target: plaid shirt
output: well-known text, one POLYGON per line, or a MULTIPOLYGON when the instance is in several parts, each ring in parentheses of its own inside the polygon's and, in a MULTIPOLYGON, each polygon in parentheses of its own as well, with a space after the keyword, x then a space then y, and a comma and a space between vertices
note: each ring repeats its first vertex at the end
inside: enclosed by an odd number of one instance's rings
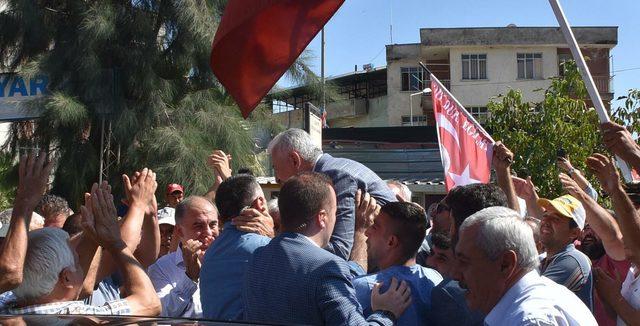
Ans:
POLYGON ((12 314, 16 315, 31 314, 58 314, 62 315, 66 314, 83 315, 131 315, 131 309, 128 303, 125 299, 117 300, 108 302, 101 306, 93 306, 84 304, 82 301, 67 301, 38 305, 34 305, 21 308, 6 308, 0 309, 0 314, 12 314))

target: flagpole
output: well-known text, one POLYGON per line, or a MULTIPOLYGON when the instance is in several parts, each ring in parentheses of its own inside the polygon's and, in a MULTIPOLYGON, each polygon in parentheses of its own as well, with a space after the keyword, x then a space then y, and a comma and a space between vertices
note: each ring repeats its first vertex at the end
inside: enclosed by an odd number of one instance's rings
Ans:
MULTIPOLYGON (((489 139, 492 143, 496 143, 493 139, 476 120, 464 107, 446 88, 432 72, 428 69, 424 63, 420 62, 419 61, 419 65, 429 74, 430 78, 435 81, 442 90, 444 92, 456 103, 459 108, 461 108, 460 112, 464 114, 466 118, 472 121, 477 127, 476 129, 489 139)), ((435 96, 433 89, 431 95, 431 96, 435 96)))
POLYGON ((321 31, 321 94, 322 92, 321 99, 321 107, 323 113, 326 108, 325 86, 325 37, 324 26, 321 31))
MULTIPOLYGON (((548 0, 560 25, 561 30, 575 60, 589 95, 599 117, 601 123, 605 123, 610 121, 609 116, 594 82, 588 67, 582 54, 579 48, 579 46, 558 0, 548 0)), ((630 169, 625 161, 616 155, 617 163, 625 179, 629 182, 633 180, 630 169)))

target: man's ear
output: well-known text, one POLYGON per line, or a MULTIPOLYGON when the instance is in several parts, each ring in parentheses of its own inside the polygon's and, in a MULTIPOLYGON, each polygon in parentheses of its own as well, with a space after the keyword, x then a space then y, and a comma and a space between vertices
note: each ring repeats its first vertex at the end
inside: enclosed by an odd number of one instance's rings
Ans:
POLYGON ((75 284, 74 285, 74 280, 75 274, 71 267, 66 267, 60 272, 59 277, 59 281, 65 289, 66 288, 73 288, 75 284))
POLYGON ((290 158, 292 162, 293 166, 296 170, 299 170, 301 165, 303 161, 301 156, 300 155, 297 151, 292 151, 290 154, 290 158))
POLYGON ((508 250, 501 255, 501 260, 500 273, 505 277, 509 277, 513 272, 516 268, 518 261, 517 255, 514 251, 510 250, 508 250))
POLYGON ((387 245, 390 247, 394 248, 400 245, 400 243, 399 238, 395 235, 391 235, 388 239, 387 241, 387 245))
POLYGON ((254 208, 259 211, 262 212, 266 210, 267 210, 267 203, 266 199, 262 196, 258 196, 254 202, 254 208))
POLYGON ((323 229, 327 227, 327 214, 326 210, 322 209, 317 213, 315 218, 318 225, 323 229))

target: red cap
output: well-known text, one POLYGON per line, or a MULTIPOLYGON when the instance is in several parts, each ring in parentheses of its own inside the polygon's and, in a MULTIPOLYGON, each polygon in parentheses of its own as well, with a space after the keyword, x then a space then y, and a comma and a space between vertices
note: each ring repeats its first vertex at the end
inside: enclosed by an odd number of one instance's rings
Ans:
POLYGON ((179 192, 184 193, 184 191, 183 186, 182 186, 178 184, 172 183, 173 184, 169 184, 167 187, 166 193, 169 194, 170 194, 176 191, 181 191, 179 192))

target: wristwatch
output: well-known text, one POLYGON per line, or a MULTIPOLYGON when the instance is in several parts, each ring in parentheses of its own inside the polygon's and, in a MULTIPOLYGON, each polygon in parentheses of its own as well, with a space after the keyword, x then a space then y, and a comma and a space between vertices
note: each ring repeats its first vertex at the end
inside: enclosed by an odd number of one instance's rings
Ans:
POLYGON ((573 177, 574 171, 575 173, 575 168, 571 167, 573 168, 570 168, 567 172, 567 174, 571 177, 573 177))

